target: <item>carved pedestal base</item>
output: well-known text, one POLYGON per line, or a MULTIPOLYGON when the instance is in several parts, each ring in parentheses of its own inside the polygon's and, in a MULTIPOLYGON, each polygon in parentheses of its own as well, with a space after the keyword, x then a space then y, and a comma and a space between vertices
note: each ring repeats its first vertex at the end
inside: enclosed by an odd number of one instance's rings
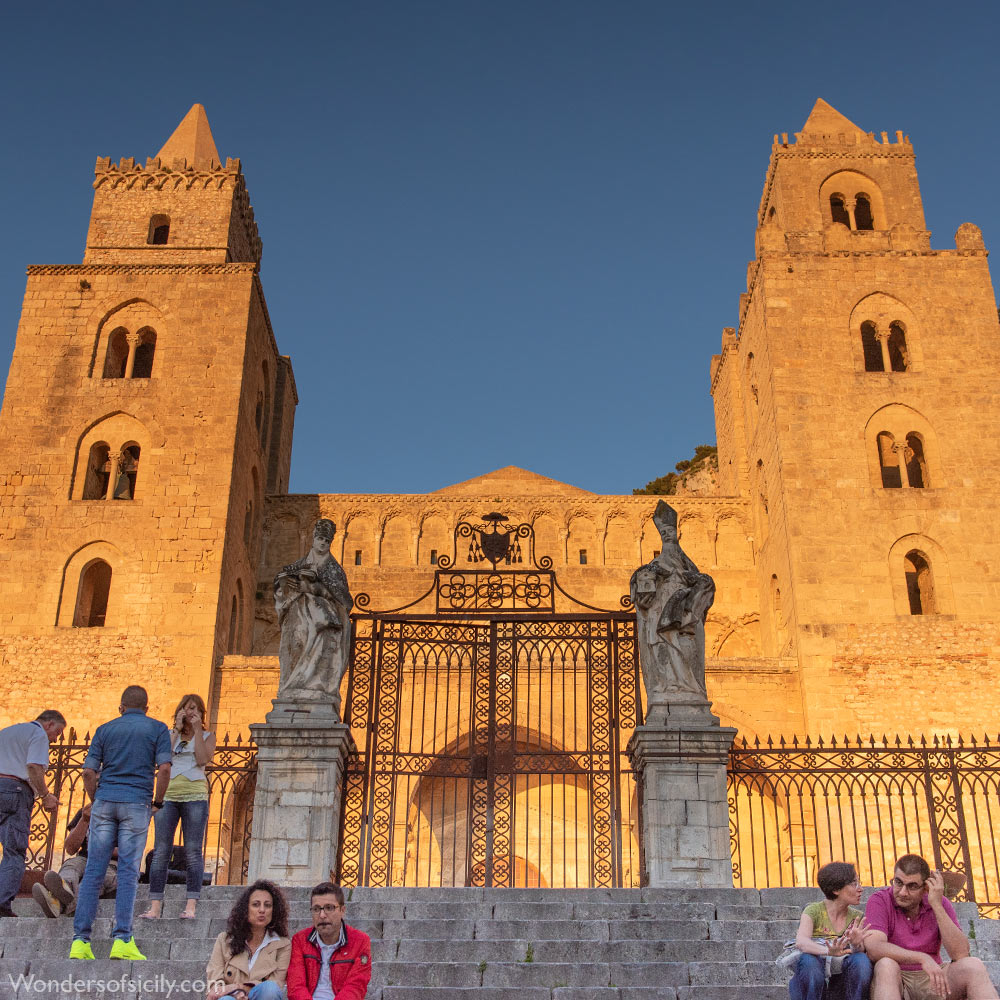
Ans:
POLYGON ((733 883, 727 798, 727 754, 737 730, 720 727, 706 704, 700 718, 692 718, 689 706, 677 714, 661 714, 653 723, 637 728, 628 745, 628 753, 642 789, 642 817, 645 863, 649 886, 655 887, 731 887, 733 883))
POLYGON ((258 765, 248 879, 268 878, 284 886, 311 886, 330 878, 337 863, 343 774, 353 743, 349 728, 326 711, 310 712, 314 706, 304 705, 298 713, 292 707, 276 704, 266 723, 249 727, 258 748, 258 765))

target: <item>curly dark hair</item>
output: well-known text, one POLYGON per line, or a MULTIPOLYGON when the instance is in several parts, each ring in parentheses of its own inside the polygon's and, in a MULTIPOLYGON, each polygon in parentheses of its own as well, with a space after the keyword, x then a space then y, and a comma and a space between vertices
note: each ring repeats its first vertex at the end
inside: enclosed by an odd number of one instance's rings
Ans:
POLYGON ((249 908, 250 897, 256 891, 263 890, 270 894, 273 904, 272 918, 266 929, 281 937, 288 937, 288 904, 280 887, 270 880, 257 880, 243 891, 232 908, 228 918, 226 933, 231 954, 235 956, 247 950, 247 942, 250 935, 249 908))

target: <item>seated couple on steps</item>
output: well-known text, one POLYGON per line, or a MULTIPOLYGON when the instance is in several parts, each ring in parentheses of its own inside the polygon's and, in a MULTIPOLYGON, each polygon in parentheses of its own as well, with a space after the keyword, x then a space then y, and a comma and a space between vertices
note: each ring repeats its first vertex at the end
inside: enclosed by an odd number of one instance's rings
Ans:
POLYGON ((371 947, 368 935, 344 923, 345 898, 340 887, 326 881, 312 888, 310 900, 311 926, 288 938, 288 905, 281 889, 272 882, 260 880, 247 887, 237 900, 229 916, 226 930, 217 937, 205 976, 210 988, 206 1000, 234 997, 238 1000, 282 1000, 287 989, 287 1000, 364 1000, 371 976, 371 947))
POLYGON ((874 892, 861 912, 861 884, 853 865, 837 861, 821 867, 816 878, 825 898, 804 908, 792 952, 778 961, 795 969, 789 988, 791 1000, 875 1000, 987 1000, 999 997, 981 960, 971 957, 969 942, 960 926, 953 906, 945 896, 945 879, 941 872, 932 872, 924 859, 911 853, 898 859, 890 886, 874 892), (943 964, 940 952, 943 945, 952 961, 943 964))

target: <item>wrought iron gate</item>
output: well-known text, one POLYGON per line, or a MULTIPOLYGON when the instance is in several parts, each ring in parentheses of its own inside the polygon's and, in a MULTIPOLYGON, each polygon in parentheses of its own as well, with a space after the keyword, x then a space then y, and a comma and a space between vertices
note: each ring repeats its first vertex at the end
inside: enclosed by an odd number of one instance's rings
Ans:
MULTIPOLYGON (((624 749, 633 729, 642 720, 634 615, 627 612, 556 613, 557 582, 548 559, 535 560, 529 525, 502 532, 504 517, 488 514, 485 529, 459 524, 455 541, 471 536, 470 563, 491 562, 491 568, 454 569, 455 559, 441 558, 432 588, 408 607, 434 597, 435 614, 371 613, 364 610, 355 615, 351 670, 344 714, 359 747, 346 772, 338 876, 344 885, 613 886, 640 885, 641 871, 639 815, 635 783, 624 749), (523 566, 519 538, 527 542, 529 570, 523 566)), ((358 605, 365 610, 369 600, 359 594, 358 605)))

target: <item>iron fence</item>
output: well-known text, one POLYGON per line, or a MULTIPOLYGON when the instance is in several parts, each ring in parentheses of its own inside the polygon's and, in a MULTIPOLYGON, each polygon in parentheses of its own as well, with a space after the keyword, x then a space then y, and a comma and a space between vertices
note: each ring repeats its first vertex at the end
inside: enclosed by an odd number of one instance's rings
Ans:
MULTIPOLYGON (((213 884, 241 884, 246 881, 257 766, 255 745, 240 738, 231 743, 227 738, 217 745, 212 761, 205 767, 209 788, 209 818, 204 841, 205 869, 211 874, 213 884)), ((87 801, 82 778, 83 765, 90 742, 90 733, 79 742, 72 728, 65 737, 50 747, 50 764, 46 773, 49 787, 59 800, 58 810, 46 812, 37 801, 31 819, 27 865, 29 871, 45 871, 51 868, 58 869, 64 859, 62 845, 69 820, 87 801)), ((152 845, 153 827, 151 823, 147 851, 152 845)), ((179 825, 176 837, 182 838, 179 825)))
POLYGON ((736 742, 730 752, 728 793, 734 884, 738 886, 814 886, 816 869, 831 859, 854 862, 864 885, 886 885, 892 877, 895 859, 905 853, 922 854, 933 867, 964 873, 967 883, 959 896, 995 913, 1000 907, 1000 737, 967 738, 851 739, 736 742))

